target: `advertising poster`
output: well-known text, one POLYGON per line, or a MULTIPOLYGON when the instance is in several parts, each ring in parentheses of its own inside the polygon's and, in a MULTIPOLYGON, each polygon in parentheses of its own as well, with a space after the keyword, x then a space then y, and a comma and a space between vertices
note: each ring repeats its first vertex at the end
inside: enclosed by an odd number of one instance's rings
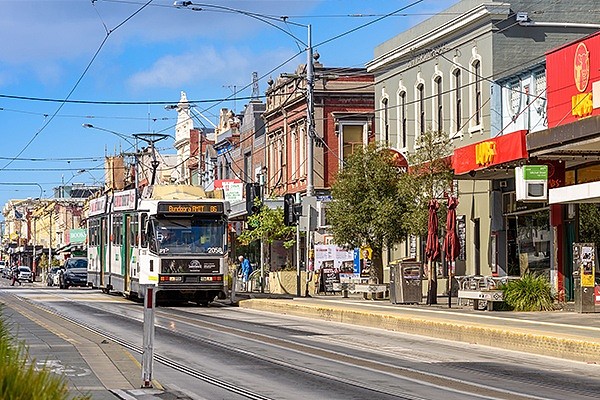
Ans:
POLYGON ((315 265, 315 269, 320 270, 325 268, 334 270, 344 278, 348 278, 358 274, 358 270, 355 268, 354 257, 354 250, 349 250, 333 245, 314 245, 315 265))
POLYGON ((360 278, 369 278, 371 273, 372 263, 372 249, 368 246, 364 246, 360 248, 360 278))

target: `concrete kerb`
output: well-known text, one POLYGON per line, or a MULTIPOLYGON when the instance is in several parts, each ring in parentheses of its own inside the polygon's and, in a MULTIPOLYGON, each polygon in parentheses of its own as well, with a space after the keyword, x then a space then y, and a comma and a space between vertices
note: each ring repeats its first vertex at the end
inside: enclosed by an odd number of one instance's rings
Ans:
POLYGON ((311 304, 296 302, 292 300, 253 299, 239 301, 239 307, 255 310, 313 318, 330 321, 384 329, 400 332, 456 341, 567 359, 591 363, 600 363, 600 343, 582 338, 560 336, 548 333, 522 328, 509 330, 489 325, 466 322, 459 323, 438 318, 419 318, 412 316, 405 316, 373 310, 362 310, 349 307, 340 307, 333 304, 325 306, 318 304, 311 304))

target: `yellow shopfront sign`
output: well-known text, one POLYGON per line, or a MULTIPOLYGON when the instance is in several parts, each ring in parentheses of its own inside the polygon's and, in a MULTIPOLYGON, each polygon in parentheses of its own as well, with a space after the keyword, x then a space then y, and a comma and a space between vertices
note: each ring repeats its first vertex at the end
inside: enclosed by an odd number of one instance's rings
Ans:
POLYGON ((475 147, 475 161, 478 166, 483 166, 487 165, 492 164, 497 153, 496 148, 496 143, 492 141, 487 141, 479 143, 475 147))

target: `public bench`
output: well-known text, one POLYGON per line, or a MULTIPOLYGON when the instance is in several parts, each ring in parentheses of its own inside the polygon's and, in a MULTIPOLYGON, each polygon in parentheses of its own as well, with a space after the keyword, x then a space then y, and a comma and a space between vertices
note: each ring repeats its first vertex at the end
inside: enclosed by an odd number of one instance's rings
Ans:
POLYGON ((386 284, 370 284, 362 283, 342 282, 340 283, 334 283, 333 287, 335 291, 341 291, 343 297, 348 297, 348 293, 362 293, 364 299, 368 299, 369 294, 371 295, 371 299, 375 299, 378 293, 382 293, 385 298, 389 290, 389 286, 386 284))
POLYGON ((504 295, 503 290, 485 289, 481 290, 458 290, 458 296, 457 296, 459 300, 464 299, 472 300, 474 310, 479 310, 479 301, 486 301, 486 309, 493 312, 495 303, 502 303, 504 300, 504 295))

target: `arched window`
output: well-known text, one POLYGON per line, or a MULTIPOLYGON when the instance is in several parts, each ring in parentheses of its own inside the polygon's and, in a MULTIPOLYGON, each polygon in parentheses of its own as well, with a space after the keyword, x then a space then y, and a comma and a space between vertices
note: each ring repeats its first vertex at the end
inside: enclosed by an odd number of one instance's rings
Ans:
POLYGON ((475 125, 477 126, 481 125, 482 105, 482 90, 481 63, 479 60, 475 60, 472 65, 473 66, 474 86, 473 94, 474 108, 474 112, 473 116, 475 125))
POLYGON ((389 146, 389 112, 388 97, 383 97, 381 101, 382 105, 383 115, 383 121, 382 119, 383 126, 384 142, 386 146, 389 146))
POLYGON ((442 96, 443 92, 442 83, 442 77, 438 75, 434 79, 435 92, 434 103, 435 107, 434 107, 436 118, 436 128, 438 133, 443 131, 443 105, 442 96))
POLYGON ((421 134, 425 133, 425 89, 423 83, 419 83, 417 86, 417 100, 418 132, 421 134))
POLYGON ((398 111, 399 120, 398 122, 400 141, 400 147, 403 148, 407 147, 407 111, 406 106, 407 100, 406 91, 404 90, 399 93, 398 100, 399 113, 398 111))
POLYGON ((457 68, 453 71, 454 87, 454 92, 455 120, 455 124, 454 129, 456 133, 460 132, 462 128, 462 83, 461 70, 457 68))

